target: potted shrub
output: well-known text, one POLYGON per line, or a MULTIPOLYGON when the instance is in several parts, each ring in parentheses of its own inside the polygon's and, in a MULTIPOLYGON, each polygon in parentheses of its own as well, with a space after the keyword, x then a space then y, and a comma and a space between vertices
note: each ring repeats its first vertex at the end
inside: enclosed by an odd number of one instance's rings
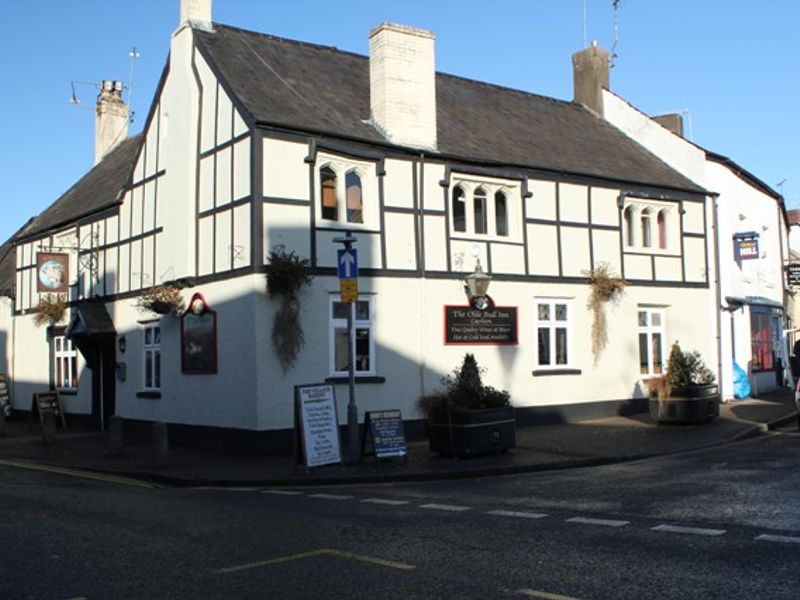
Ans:
POLYGON ((683 352, 678 342, 674 342, 671 349, 666 374, 648 382, 650 392, 649 409, 651 418, 660 423, 700 423, 712 420, 719 415, 719 404, 720 398, 719 389, 715 382, 715 376, 706 365, 698 351, 683 352))
POLYGON ((418 406, 427 417, 427 428, 430 449, 444 456, 463 457, 502 452, 515 447, 515 421, 509 393, 482 384, 480 369, 474 356, 468 352, 464 358, 461 366, 442 380, 444 388, 441 392, 420 398, 418 406))

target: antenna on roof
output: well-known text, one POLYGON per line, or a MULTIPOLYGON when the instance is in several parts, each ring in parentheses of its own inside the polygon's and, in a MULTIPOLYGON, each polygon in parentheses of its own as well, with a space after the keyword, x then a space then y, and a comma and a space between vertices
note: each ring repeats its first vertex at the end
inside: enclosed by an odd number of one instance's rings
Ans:
POLYGON ((589 44, 588 39, 588 0, 583 0, 583 28, 584 48, 588 48, 589 44))
POLYGON ((135 68, 136 59, 140 57, 140 54, 134 45, 129 53, 131 61, 130 73, 128 87, 129 122, 133 124, 135 113, 132 109, 132 97, 135 68))
POLYGON ((78 97, 76 89, 76 84, 85 85, 89 85, 97 88, 101 87, 98 84, 90 82, 85 82, 72 80, 70 81, 71 89, 71 95, 69 101, 70 104, 77 107, 92 110, 92 107, 83 105, 81 101, 78 97))
POLYGON ((619 11, 622 0, 612 0, 613 16, 613 33, 614 41, 610 53, 610 68, 615 67, 615 60, 617 57, 616 48, 619 41, 619 11))
POLYGON ((776 182, 776 187, 780 188, 781 197, 782 196, 784 196, 784 186, 788 178, 784 178, 784 179, 777 183, 776 182))

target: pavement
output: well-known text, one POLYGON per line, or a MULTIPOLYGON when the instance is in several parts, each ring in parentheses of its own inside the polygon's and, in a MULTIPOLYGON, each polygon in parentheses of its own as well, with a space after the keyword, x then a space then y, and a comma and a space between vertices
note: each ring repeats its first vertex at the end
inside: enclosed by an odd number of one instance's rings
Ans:
POLYGON ((782 427, 797 429, 797 417, 792 390, 782 389, 759 397, 721 404, 719 418, 701 425, 655 425, 646 413, 573 423, 520 427, 516 429, 517 447, 503 454, 461 459, 440 457, 429 450, 427 440, 408 440, 408 460, 377 460, 366 456, 359 465, 330 465, 309 470, 296 466, 292 453, 255 457, 171 444, 167 465, 158 467, 152 465, 150 444, 141 442, 124 444, 122 455, 112 456, 108 451, 108 439, 105 433, 58 429, 55 445, 43 445, 38 423, 30 427, 27 420, 8 420, 0 437, 0 465, 122 477, 175 486, 295 486, 400 481, 418 481, 489 476, 601 465, 674 454, 721 445, 764 434, 782 427))

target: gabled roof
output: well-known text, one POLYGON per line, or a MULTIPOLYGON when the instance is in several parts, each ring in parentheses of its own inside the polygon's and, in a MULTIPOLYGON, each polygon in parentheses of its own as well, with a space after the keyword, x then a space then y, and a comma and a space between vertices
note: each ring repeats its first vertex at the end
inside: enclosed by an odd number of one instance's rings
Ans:
POLYGON ((83 217, 110 207, 118 203, 121 197, 120 193, 129 180, 143 139, 142 135, 138 134, 123 141, 107 154, 102 160, 51 205, 31 221, 14 237, 18 239, 38 234, 73 222, 83 217))
MULTIPOLYGON (((672 169, 655 156, 579 104, 563 101, 444 74, 436 73, 438 153, 447 157, 492 164, 539 169, 602 178, 617 181, 699 192, 704 190, 672 169)), ((212 33, 195 29, 198 45, 256 123, 386 145, 384 137, 370 124, 369 59, 364 56, 216 24, 212 33)))

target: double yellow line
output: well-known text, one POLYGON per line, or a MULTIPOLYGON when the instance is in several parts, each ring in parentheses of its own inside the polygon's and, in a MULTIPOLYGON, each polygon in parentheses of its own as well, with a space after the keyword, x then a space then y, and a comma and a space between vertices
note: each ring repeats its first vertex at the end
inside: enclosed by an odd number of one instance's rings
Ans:
POLYGON ((0 459, 0 466, 5 466, 63 475, 72 477, 117 484, 153 490, 162 487, 156 484, 119 476, 109 475, 87 471, 41 464, 20 460, 0 459))

